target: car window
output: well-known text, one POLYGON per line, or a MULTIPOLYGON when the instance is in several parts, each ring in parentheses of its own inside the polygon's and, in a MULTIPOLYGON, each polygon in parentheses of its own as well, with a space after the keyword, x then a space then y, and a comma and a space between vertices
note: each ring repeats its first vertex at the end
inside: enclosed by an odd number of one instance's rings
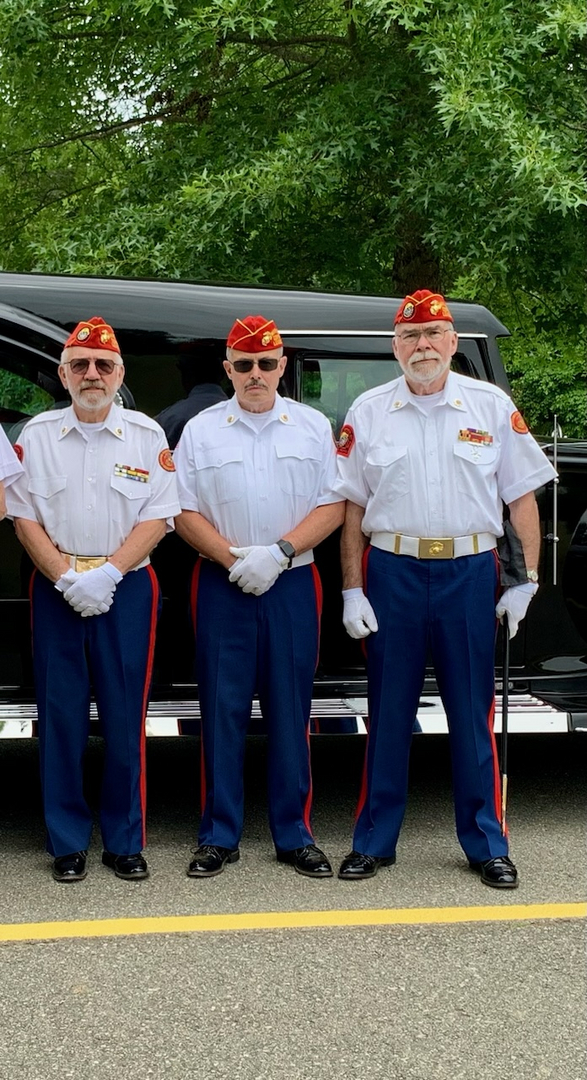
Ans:
POLYGON ((6 430, 13 424, 24 417, 28 418, 51 407, 54 403, 54 398, 51 394, 30 377, 11 371, 0 369, 0 421, 6 430))
POLYGON ((401 374, 398 362, 391 358, 370 360, 363 357, 355 357, 327 358, 314 356, 310 358, 306 356, 301 360, 301 401, 316 408, 327 416, 337 437, 348 410, 354 400, 366 390, 396 378, 401 374))

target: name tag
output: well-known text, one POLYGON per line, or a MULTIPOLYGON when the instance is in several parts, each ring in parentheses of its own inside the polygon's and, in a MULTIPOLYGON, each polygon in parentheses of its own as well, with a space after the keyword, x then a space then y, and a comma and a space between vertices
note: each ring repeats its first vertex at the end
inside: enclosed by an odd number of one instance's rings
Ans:
POLYGON ((493 436, 486 431, 470 428, 459 430, 458 440, 464 442, 489 446, 493 444, 493 436))
POLYGON ((122 464, 115 464, 114 469, 114 476, 124 477, 136 481, 146 483, 149 479, 149 470, 142 469, 122 464))

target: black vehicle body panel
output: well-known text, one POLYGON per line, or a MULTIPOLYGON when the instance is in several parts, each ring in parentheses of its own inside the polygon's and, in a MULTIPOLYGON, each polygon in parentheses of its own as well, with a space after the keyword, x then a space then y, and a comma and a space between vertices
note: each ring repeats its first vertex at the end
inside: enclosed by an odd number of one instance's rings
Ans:
MULTIPOLYGON (((315 402, 338 428, 351 401, 364 387, 396 377, 391 351, 393 318, 399 302, 390 298, 154 281, 0 274, 0 369, 19 373, 58 400, 63 393, 56 371, 63 340, 80 319, 99 314, 114 326, 126 366, 124 402, 153 416, 183 395, 176 362, 182 343, 195 339, 217 339, 220 351, 235 317, 258 312, 275 319, 282 332, 289 361, 281 392, 313 405, 317 378, 321 396, 315 402)), ((587 444, 560 439, 556 451, 560 479, 556 515, 553 483, 538 493, 544 541, 541 578, 544 582, 511 648, 512 689, 524 691, 577 717, 580 727, 587 710, 587 444)), ((153 688, 153 699, 169 702, 198 695, 193 676, 193 647, 187 597, 194 554, 175 535, 164 538, 152 557, 165 597, 159 629, 153 688)), ((0 702, 33 700, 28 594, 30 570, 9 522, 0 523, 0 605, 0 702)), ((315 682, 315 698, 358 698, 365 695, 364 662, 360 644, 349 639, 342 627, 337 533, 317 548, 316 559, 324 587, 321 654, 315 682)), ((497 341, 509 331, 483 306, 449 301, 459 335, 458 370, 509 389, 497 341)), ((23 414, 0 403, 0 420, 7 431, 23 414)), ((435 692, 432 670, 425 686, 435 692)), ((544 447, 551 460, 555 452, 551 442, 544 447)))

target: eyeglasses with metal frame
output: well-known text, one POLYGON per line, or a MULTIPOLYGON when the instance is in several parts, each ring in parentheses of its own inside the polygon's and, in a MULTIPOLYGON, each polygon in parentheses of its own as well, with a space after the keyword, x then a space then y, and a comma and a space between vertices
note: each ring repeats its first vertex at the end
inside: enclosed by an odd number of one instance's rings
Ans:
POLYGON ((439 342, 445 333, 452 331, 452 327, 447 328, 431 327, 433 328, 415 329, 410 329, 400 334, 396 333, 396 338, 400 341, 407 344, 415 344, 423 335, 429 342, 439 342))

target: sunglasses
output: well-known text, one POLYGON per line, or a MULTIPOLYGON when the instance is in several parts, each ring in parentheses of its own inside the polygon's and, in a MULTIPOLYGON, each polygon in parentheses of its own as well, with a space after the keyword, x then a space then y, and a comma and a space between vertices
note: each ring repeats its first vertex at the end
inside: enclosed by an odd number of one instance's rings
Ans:
POLYGON ((234 369, 237 373, 247 373, 251 371, 256 363, 261 371, 271 371, 275 370, 279 362, 277 358, 266 358, 255 361, 245 359, 241 359, 231 362, 234 369))
POLYGON ((97 372, 101 375, 110 375, 116 366, 123 366, 116 362, 106 358, 99 358, 95 360, 83 359, 76 359, 62 363, 69 364, 71 370, 74 375, 85 375, 87 372, 91 363, 93 363, 97 372))

